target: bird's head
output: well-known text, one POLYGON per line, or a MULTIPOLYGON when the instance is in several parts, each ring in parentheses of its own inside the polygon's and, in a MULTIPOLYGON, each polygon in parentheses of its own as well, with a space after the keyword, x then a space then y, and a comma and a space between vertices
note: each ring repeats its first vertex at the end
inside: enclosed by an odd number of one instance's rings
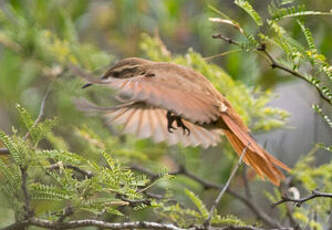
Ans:
MULTIPOLYGON (((132 58, 126 58, 121 60, 111 67, 102 75, 101 79, 107 81, 110 77, 115 78, 129 78, 134 76, 137 74, 142 73, 143 69, 142 65, 147 64, 151 64, 152 62, 148 60, 140 58, 134 57, 130 57, 132 58)), ((92 83, 88 82, 90 83, 85 84, 82 88, 86 88, 92 85, 92 83)))
POLYGON ((108 71, 103 74, 102 79, 106 79, 110 77, 119 78, 125 78, 132 77, 132 75, 136 73, 140 70, 142 65, 151 63, 151 61, 145 59, 134 57, 130 57, 132 58, 126 58, 121 60, 111 67, 108 71))

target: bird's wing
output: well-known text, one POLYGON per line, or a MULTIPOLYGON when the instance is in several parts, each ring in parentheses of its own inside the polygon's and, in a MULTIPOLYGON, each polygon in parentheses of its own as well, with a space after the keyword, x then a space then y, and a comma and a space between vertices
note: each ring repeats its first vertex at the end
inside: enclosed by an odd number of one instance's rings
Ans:
POLYGON ((165 141, 172 145, 179 143, 181 143, 185 146, 201 146, 205 148, 217 145, 221 140, 220 136, 224 132, 220 129, 209 129, 193 123, 185 119, 182 120, 185 126, 190 129, 190 135, 184 134, 182 128, 173 129, 173 133, 169 133, 167 129, 167 120, 166 116, 167 110, 149 105, 143 102, 129 103, 113 107, 100 107, 86 101, 81 100, 76 102, 78 108, 86 112, 101 112, 105 118, 108 125, 112 125, 116 124, 122 126, 122 131, 125 133, 135 134, 138 138, 152 138, 154 142, 160 142, 165 141))
POLYGON ((117 78, 110 76, 104 79, 100 80, 101 84, 119 90, 120 95, 124 95, 132 100, 145 102, 146 104, 174 112, 174 113, 195 123, 209 123, 218 119, 220 111, 218 109, 215 96, 211 93, 214 89, 211 90, 213 87, 206 78, 190 69, 170 64, 158 66, 157 69, 152 65, 145 71, 138 75, 128 78, 117 78), (178 67, 178 71, 174 69, 178 67))

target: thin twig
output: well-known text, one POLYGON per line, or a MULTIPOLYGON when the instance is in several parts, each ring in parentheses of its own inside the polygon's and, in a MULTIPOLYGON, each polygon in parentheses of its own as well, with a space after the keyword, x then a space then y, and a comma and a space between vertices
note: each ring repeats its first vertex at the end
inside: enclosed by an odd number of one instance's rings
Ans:
POLYGON ((281 200, 272 204, 272 207, 275 207, 283 203, 288 202, 294 202, 298 208, 299 207, 303 204, 303 203, 312 199, 318 198, 319 197, 332 198, 332 193, 330 193, 320 192, 315 190, 311 192, 313 193, 312 194, 304 198, 299 199, 295 199, 287 197, 288 196, 283 196, 281 200))
POLYGON ((240 52, 242 50, 240 49, 233 49, 235 50, 231 50, 220 53, 212 56, 204 57, 203 59, 207 61, 212 59, 215 58, 225 56, 229 54, 236 53, 236 52, 240 52))
POLYGON ((220 191, 210 210, 208 218, 205 223, 207 225, 205 226, 210 226, 211 220, 213 216, 215 210, 221 199, 225 193, 231 182, 238 169, 242 162, 242 160, 245 155, 246 154, 249 143, 243 150, 240 157, 238 162, 235 166, 230 175, 226 183, 222 189, 220 191))
POLYGON ((239 42, 236 41, 221 34, 214 34, 216 35, 212 35, 212 38, 217 39, 221 39, 229 43, 230 44, 236 45, 237 46, 241 46, 239 42))
MULTIPOLYGON (((203 226, 198 226, 187 228, 183 228, 170 224, 153 222, 145 221, 125 222, 119 223, 112 223, 104 221, 89 219, 76 220, 65 222, 60 223, 56 221, 52 221, 38 218, 31 218, 30 220, 22 221, 24 222, 14 224, 1 229, 2 230, 12 230, 17 229, 18 226, 35 226, 43 228, 52 229, 71 229, 75 228, 92 226, 101 228, 114 229, 152 229, 175 230, 202 230, 207 229, 203 226)), ((263 230, 262 228, 251 226, 227 226, 223 227, 211 227, 210 230, 263 230)), ((271 230, 293 230, 293 228, 276 228, 271 230)))
MULTIPOLYGON (((285 66, 277 62, 275 58, 273 58, 271 54, 266 50, 266 45, 264 44, 260 44, 260 46, 256 48, 257 51, 262 52, 265 56, 270 62, 271 67, 274 69, 279 69, 289 73, 292 75, 305 81, 311 85, 315 87, 321 98, 327 102, 331 105, 332 105, 332 100, 331 100, 325 95, 323 93, 318 84, 312 84, 310 80, 304 75, 285 66)), ((217 35, 212 35, 212 38, 216 39, 220 39, 237 46, 241 46, 239 42, 236 41, 221 34, 215 34, 217 35)))
POLYGON ((76 166, 68 164, 61 165, 58 163, 54 163, 56 164, 53 164, 47 167, 48 169, 53 170, 58 169, 62 167, 71 169, 79 173, 88 178, 90 178, 94 176, 94 175, 91 171, 85 170, 76 166))
POLYGON ((151 204, 151 200, 148 199, 134 200, 129 199, 124 196, 120 196, 120 199, 123 201, 128 202, 128 205, 132 207, 136 207, 141 205, 145 205, 150 206, 151 204))
MULTIPOLYGON (((46 101, 50 93, 52 86, 52 82, 47 88, 45 93, 41 102, 40 110, 38 116, 34 122, 31 128, 31 129, 35 127, 41 120, 44 115, 46 101)), ((29 137, 30 133, 30 131, 28 131, 23 138, 25 140, 29 137)))

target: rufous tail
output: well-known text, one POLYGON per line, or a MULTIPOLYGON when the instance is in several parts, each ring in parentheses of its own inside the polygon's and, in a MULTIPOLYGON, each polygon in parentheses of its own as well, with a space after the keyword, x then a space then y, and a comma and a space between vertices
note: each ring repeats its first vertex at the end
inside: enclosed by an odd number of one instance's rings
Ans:
POLYGON ((283 174, 276 166, 284 169, 290 172, 290 168, 281 162, 271 155, 266 151, 252 138, 248 132, 244 130, 238 125, 226 114, 222 116, 223 120, 226 124, 229 129, 224 131, 227 138, 238 155, 241 155, 246 147, 246 152, 244 158, 244 162, 252 167, 260 177, 264 178, 265 175, 274 185, 279 186, 281 180, 285 178, 283 174))

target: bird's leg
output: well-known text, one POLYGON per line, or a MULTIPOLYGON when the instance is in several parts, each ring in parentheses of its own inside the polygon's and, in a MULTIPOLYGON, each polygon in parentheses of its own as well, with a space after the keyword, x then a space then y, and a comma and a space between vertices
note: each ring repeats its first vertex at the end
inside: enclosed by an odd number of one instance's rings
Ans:
POLYGON ((167 126, 168 132, 173 133, 173 131, 171 130, 175 129, 176 129, 176 128, 172 126, 173 122, 176 120, 176 116, 175 115, 171 115, 173 114, 169 111, 168 111, 166 116, 168 124, 167 122, 167 126))
POLYGON ((185 135, 187 131, 187 135, 189 136, 190 134, 190 130, 187 126, 186 127, 182 121, 181 117, 180 116, 176 116, 176 120, 177 126, 182 128, 183 130, 183 135, 185 135))

